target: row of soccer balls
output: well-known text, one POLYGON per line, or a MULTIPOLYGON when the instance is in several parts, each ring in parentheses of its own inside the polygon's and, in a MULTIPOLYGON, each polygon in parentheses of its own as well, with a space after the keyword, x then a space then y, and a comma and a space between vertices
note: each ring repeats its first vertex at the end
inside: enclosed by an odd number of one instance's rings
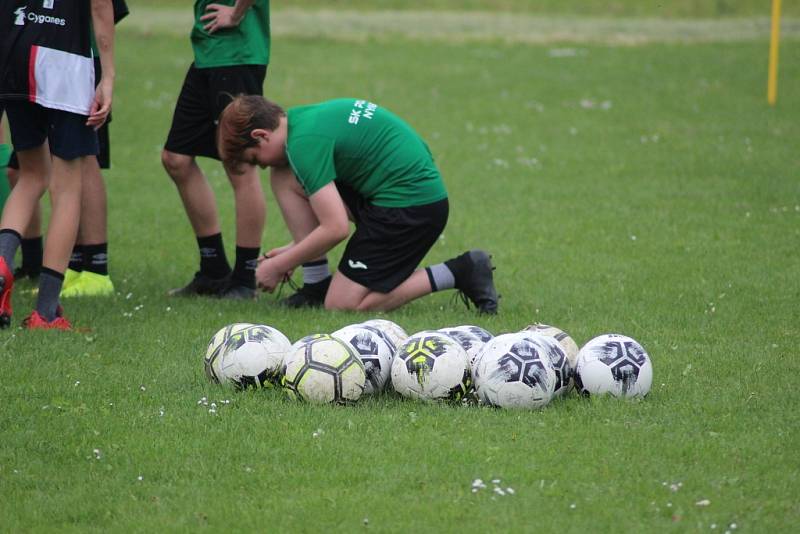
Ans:
POLYGON ((357 401, 363 394, 377 394, 390 387, 405 397, 427 400, 474 401, 503 408, 540 408, 556 397, 565 395, 575 386, 582 395, 608 394, 627 397, 639 397, 648 394, 652 381, 652 366, 649 356, 638 342, 629 337, 616 334, 604 334, 593 339, 580 349, 567 333, 556 327, 540 324, 530 325, 522 331, 495 336, 481 327, 468 325, 419 332, 410 336, 396 323, 381 318, 350 325, 330 334, 317 334, 304 337, 293 344, 277 329, 264 325, 237 323, 221 328, 210 341, 204 360, 205 375, 215 383, 231 383, 240 388, 279 385, 293 398, 322 403, 345 403, 357 401))

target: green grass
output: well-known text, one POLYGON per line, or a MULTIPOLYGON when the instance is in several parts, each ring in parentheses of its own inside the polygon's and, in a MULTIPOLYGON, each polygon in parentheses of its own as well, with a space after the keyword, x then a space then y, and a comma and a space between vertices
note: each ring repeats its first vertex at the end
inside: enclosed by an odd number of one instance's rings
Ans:
MULTIPOLYGON (((474 322, 498 334, 538 321, 559 325, 581 344, 603 332, 621 332, 637 338, 651 353, 655 374, 652 393, 641 403, 571 397, 534 413, 419 404, 390 397, 367 400, 353 407, 321 407, 290 403, 274 390, 238 393, 207 384, 201 367, 205 345, 217 328, 233 321, 255 321, 273 325, 293 339, 367 319, 371 314, 284 311, 268 295, 253 304, 167 299, 164 291, 187 281, 196 267, 196 246, 176 192, 160 165, 159 154, 190 53, 186 36, 149 35, 121 26, 113 134, 114 169, 108 173, 112 273, 119 294, 111 299, 65 301, 68 316, 88 333, 28 333, 15 327, 0 334, 0 531, 378 530, 383 531, 725 531, 734 522, 742 532, 790 531, 799 520, 798 332, 800 185, 796 141, 800 136, 800 60, 792 40, 783 49, 778 107, 765 104, 765 43, 572 47, 575 56, 554 57, 553 46, 404 41, 354 43, 291 38, 276 41, 266 92, 288 106, 344 95, 365 96, 405 116, 428 141, 443 171, 451 196, 451 222, 426 261, 435 263, 476 245, 494 252, 502 307, 497 318, 478 317, 441 293, 385 315, 410 331, 474 322), (491 492, 470 493, 475 478, 499 479, 516 494, 494 499, 491 492), (216 417, 197 401, 204 396, 221 404, 216 417)), ((204 164, 216 189, 229 250, 233 243, 232 195, 217 164, 204 164)), ((264 248, 288 240, 271 197, 264 248)), ((17 324, 34 303, 21 285, 14 300, 17 324)))

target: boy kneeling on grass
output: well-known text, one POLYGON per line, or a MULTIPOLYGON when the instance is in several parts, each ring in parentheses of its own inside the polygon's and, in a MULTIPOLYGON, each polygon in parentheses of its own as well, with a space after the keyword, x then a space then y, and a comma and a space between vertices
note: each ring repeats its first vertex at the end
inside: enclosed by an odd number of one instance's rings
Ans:
POLYGON ((448 261, 419 270, 418 266, 446 226, 449 208, 446 189, 426 143, 407 123, 386 109, 363 99, 339 99, 285 110, 260 96, 238 96, 221 112, 218 130, 218 151, 224 163, 234 170, 249 166, 271 167, 271 186, 293 240, 292 244, 271 250, 260 259, 255 280, 261 289, 271 292, 299 266, 303 266, 304 285, 282 304, 292 307, 321 306, 330 309, 355 310, 391 310, 431 292, 454 288, 459 290, 483 313, 496 314, 498 302, 489 254, 476 248, 448 261), (355 231, 349 239, 336 272, 330 275, 325 254, 350 235, 349 219, 355 223, 355 231))

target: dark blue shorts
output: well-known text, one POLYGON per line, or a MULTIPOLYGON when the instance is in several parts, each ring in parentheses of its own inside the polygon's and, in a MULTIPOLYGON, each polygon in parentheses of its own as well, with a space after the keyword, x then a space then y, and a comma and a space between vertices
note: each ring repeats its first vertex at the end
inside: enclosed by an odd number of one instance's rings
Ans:
POLYGON ((51 154, 67 161, 86 156, 96 156, 99 152, 98 134, 92 127, 86 126, 87 116, 46 108, 30 102, 19 100, 7 100, 5 104, 14 151, 28 150, 38 147, 48 140, 51 154))

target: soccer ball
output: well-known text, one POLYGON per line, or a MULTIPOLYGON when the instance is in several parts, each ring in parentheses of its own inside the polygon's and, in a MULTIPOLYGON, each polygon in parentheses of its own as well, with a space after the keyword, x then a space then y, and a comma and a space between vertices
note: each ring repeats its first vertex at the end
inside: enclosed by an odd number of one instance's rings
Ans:
POLYGON ((272 327, 264 325, 251 325, 246 328, 228 337, 217 359, 219 372, 217 377, 220 382, 230 382, 240 389, 251 387, 263 387, 270 384, 278 384, 281 371, 283 359, 290 346, 289 340, 279 331, 272 327))
POLYGON ((253 325, 252 323, 234 323, 219 329, 213 336, 208 344, 204 360, 204 368, 207 378, 211 381, 217 383, 221 382, 219 377, 222 376, 219 366, 220 362, 220 357, 227 341, 232 336, 240 333, 253 325))
POLYGON ((331 336, 350 344, 359 356, 365 368, 366 375, 365 394, 376 394, 383 391, 390 377, 391 371, 391 365, 394 353, 394 348, 388 340, 375 328, 357 324, 344 327, 332 333, 331 336))
POLYGON ((467 352, 469 365, 471 369, 476 357, 487 341, 494 337, 489 332, 480 327, 469 325, 458 326, 439 329, 439 331, 447 334, 456 339, 467 352))
POLYGON ((389 320, 383 319, 371 319, 361 324, 378 329, 391 343, 394 352, 409 336, 404 329, 397 324, 389 320))
POLYGON ((525 330, 520 332, 535 340, 544 347, 556 373, 556 381, 554 391, 554 397, 565 396, 572 389, 574 381, 573 382, 574 369, 569 360, 562 346, 555 338, 548 335, 540 334, 533 330, 525 330))
POLYGON ((556 380, 556 374, 548 354, 550 347, 543 343, 540 338, 524 333, 511 333, 498 336, 487 343, 479 355, 475 364, 473 377, 478 397, 482 403, 504 408, 540 408, 548 404, 554 395, 556 380))
POLYGON ((605 334, 594 338, 581 348, 578 354, 576 370, 576 387, 583 395, 593 395, 609 393, 616 397, 645 397, 651 388, 653 373, 650 358, 642 346, 632 338, 617 334, 605 334))
POLYGON ((461 400, 470 392, 471 384, 467 353, 454 338, 438 331, 422 331, 411 336, 397 349, 392 366, 391 376, 394 387, 402 396, 425 400, 461 400))
POLYGON ((536 323, 527 326, 523 331, 530 331, 537 334, 541 334, 555 338, 565 353, 569 361, 571 367, 574 369, 577 362, 577 356, 579 349, 577 345, 573 339, 569 334, 557 327, 540 323, 536 323))
POLYGON ((288 395, 293 398, 318 403, 336 403, 340 404, 357 401, 364 391, 366 378, 364 366, 357 354, 349 344, 327 335, 323 335, 297 345, 296 349, 287 356, 284 363, 284 375, 281 382, 288 395))

